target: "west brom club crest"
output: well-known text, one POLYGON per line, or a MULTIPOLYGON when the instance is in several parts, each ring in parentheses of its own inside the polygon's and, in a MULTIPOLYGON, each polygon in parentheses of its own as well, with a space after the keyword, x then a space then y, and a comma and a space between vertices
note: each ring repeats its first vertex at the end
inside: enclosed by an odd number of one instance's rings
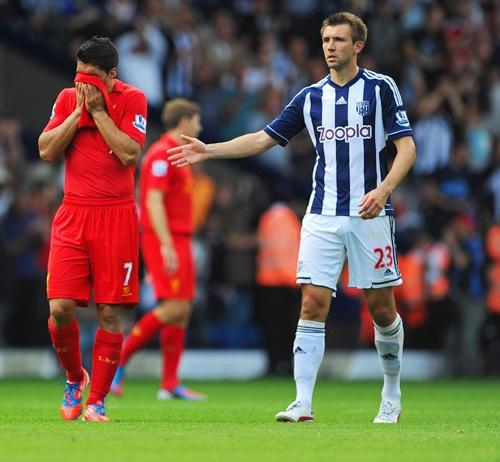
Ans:
POLYGON ((364 116, 368 115, 369 109, 369 101, 361 101, 356 103, 356 111, 359 115, 364 116))

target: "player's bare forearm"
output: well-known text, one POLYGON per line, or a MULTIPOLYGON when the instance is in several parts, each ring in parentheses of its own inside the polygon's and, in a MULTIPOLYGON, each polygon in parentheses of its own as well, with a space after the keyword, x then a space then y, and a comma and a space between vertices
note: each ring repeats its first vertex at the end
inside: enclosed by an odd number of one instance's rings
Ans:
POLYGON ((117 127, 106 111, 101 110, 93 113, 92 114, 94 121, 99 131, 115 156, 119 159, 124 166, 130 166, 136 163, 142 151, 142 149, 139 143, 131 138, 117 127))
POLYGON ((164 206, 163 199, 164 194, 161 190, 149 189, 146 195, 146 206, 148 215, 155 234, 162 245, 172 245, 172 239, 168 224, 168 220, 164 206))
POLYGON ((58 126, 46 132, 43 132, 38 139, 39 153, 41 159, 46 162, 52 162, 61 156, 72 141, 77 131, 81 113, 81 108, 77 107, 66 119, 65 121, 58 126))
POLYGON ((249 157, 259 154, 269 149, 278 143, 263 131, 249 133, 225 142, 209 144, 202 143, 200 140, 182 135, 187 142, 186 144, 173 148, 168 151, 170 163, 179 167, 195 164, 211 159, 231 159, 249 157))
POLYGON ((207 153, 209 159, 216 159, 239 158, 250 157, 261 153, 269 149, 277 144, 277 142, 263 131, 246 134, 228 141, 227 142, 215 143, 207 145, 207 153))
POLYGON ((404 178, 415 161, 416 157, 415 146, 412 137, 408 136, 396 140, 395 144, 398 152, 391 168, 388 174, 378 187, 368 192, 362 199, 359 205, 359 214, 362 219, 371 219, 377 217, 384 208, 389 196, 404 178))
POLYGON ((388 197, 401 182, 413 165, 416 159, 416 148, 412 136, 406 136, 393 141, 397 150, 397 154, 394 160, 392 167, 386 177, 381 183, 379 187, 387 194, 388 197))
POLYGON ((160 250, 163 260, 164 268, 167 274, 171 275, 176 273, 178 269, 178 257, 170 231, 166 212, 163 199, 165 194, 159 190, 151 189, 147 191, 146 200, 146 206, 152 227, 160 243, 160 250))

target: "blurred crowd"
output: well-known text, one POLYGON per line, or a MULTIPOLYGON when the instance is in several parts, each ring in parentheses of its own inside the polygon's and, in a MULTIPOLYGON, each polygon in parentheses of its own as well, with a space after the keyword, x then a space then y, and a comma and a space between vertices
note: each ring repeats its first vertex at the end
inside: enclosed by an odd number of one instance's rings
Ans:
MULTIPOLYGON (((153 125, 165 100, 181 95, 202 104, 203 141, 218 141, 260 129, 275 117, 296 92, 326 75, 319 34, 322 18, 335 11, 348 10, 362 17, 368 25, 368 41, 359 64, 394 77, 399 86, 414 128, 418 159, 407 181, 392 195, 397 213, 397 243, 405 284, 397 290, 398 305, 406 324, 408 347, 444 350, 461 361, 450 361, 453 373, 479 372, 482 363, 485 372, 500 372, 500 335, 500 1, 496 0, 226 0, 21 0, 0 2, 1 39, 32 50, 61 66, 61 73, 74 68, 74 53, 83 40, 94 34, 111 36, 120 51, 119 78, 144 90, 150 104, 153 125)), ((285 148, 277 147, 255 159, 211 164, 199 170, 197 254, 199 275, 199 288, 189 344, 193 347, 237 348, 262 346, 266 341, 265 319, 275 306, 268 297, 261 298, 260 287, 277 283, 259 280, 261 242, 259 231, 265 213, 279 200, 300 217, 305 209, 315 152, 304 132, 285 148)), ((5 115, 0 118, 0 224, 1 264, 0 321, 6 345, 37 345, 48 341, 45 326, 47 313, 43 290, 50 220, 60 198, 61 172, 36 160, 36 148, 20 122, 5 115)), ((327 332, 327 346, 346 348, 371 345, 372 328, 358 292, 342 284, 327 332)), ((291 282, 276 284, 288 288, 296 306, 290 308, 291 334, 298 311, 298 292, 291 282)), ((143 309, 151 305, 146 277, 143 309)), ((290 323, 280 314, 284 326, 290 323)))

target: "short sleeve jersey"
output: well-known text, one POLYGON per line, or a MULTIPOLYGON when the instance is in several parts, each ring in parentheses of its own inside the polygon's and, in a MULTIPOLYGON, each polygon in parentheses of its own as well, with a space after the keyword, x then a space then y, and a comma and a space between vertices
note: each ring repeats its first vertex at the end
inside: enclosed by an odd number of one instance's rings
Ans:
MULTIPOLYGON (((305 88, 298 93, 277 118, 264 128, 265 132, 283 146, 305 127, 316 150, 316 161, 313 171, 313 185, 307 212, 315 214, 347 216, 359 216, 359 204, 365 194, 374 189, 381 183, 388 173, 386 156, 388 141, 413 134, 399 90, 392 78, 360 67, 358 74, 350 82, 343 86, 336 85, 329 75, 317 83, 305 88)), ((394 211, 390 197, 380 215, 393 215, 394 211)))
POLYGON ((192 194, 193 182, 191 167, 179 168, 169 164, 167 150, 178 145, 169 135, 165 134, 150 147, 145 156, 140 171, 140 222, 143 230, 152 230, 150 219, 146 206, 146 197, 149 190, 158 190, 164 193, 164 205, 167 216, 169 229, 173 233, 191 234, 193 230, 192 194))
MULTIPOLYGON (((65 151, 65 169, 64 192, 65 196, 72 197, 98 199, 106 199, 121 198, 134 195, 134 178, 135 166, 124 166, 121 162, 113 153, 96 127, 81 127, 65 151)), ((147 104, 144 94, 136 88, 116 79, 113 90, 110 94, 110 100, 116 115, 116 122, 119 129, 137 142, 143 147, 146 136, 147 104)), ((44 131, 50 130, 58 126, 72 113, 76 106, 76 88, 65 88, 59 94, 54 105, 51 117, 44 131)))

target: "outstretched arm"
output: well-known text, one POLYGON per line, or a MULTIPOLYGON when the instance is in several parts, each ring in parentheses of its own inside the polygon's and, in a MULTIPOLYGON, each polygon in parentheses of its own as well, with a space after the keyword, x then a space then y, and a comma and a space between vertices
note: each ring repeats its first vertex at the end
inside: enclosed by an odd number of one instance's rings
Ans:
POLYGON ((367 193, 363 198, 359 205, 359 209, 360 217, 364 219, 370 219, 378 216, 381 211, 384 207, 389 196, 392 192, 400 183, 406 175, 414 163, 416 158, 416 149, 412 136, 406 136, 393 141, 397 149, 397 154, 395 158, 391 169, 385 178, 378 187, 367 193))
POLYGON ((192 164, 196 164, 211 159, 229 159, 249 157, 259 154, 278 144, 275 140, 262 130, 261 131, 247 134, 241 136, 225 142, 209 144, 208 145, 195 138, 181 135, 187 144, 173 148, 167 151, 170 155, 168 159, 172 164, 178 167, 184 167, 192 164))

